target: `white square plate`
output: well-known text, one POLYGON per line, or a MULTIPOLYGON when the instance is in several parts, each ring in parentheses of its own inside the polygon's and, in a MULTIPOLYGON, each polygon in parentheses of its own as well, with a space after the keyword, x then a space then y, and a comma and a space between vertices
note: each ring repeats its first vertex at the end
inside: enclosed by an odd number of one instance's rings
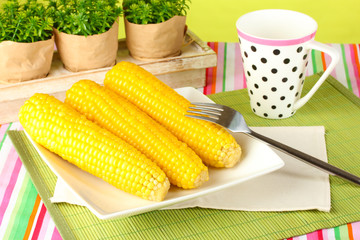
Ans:
MULTIPOLYGON (((233 135, 242 148, 243 153, 241 161, 237 165, 232 168, 222 169, 209 168, 209 181, 205 183, 199 188, 185 191, 172 185, 165 199, 161 202, 156 202, 148 201, 124 192, 116 188, 102 180, 82 170, 41 146, 35 143, 29 138, 40 155, 53 172, 69 186, 69 190, 83 201, 86 207, 100 219, 108 219, 121 217, 125 217, 163 208, 191 199, 221 190, 274 171, 284 166, 284 162, 280 158, 274 151, 265 144, 255 140, 245 134, 235 133, 233 135)), ((196 89, 189 87, 177 89, 177 92, 189 100, 195 102, 213 102, 196 89)))

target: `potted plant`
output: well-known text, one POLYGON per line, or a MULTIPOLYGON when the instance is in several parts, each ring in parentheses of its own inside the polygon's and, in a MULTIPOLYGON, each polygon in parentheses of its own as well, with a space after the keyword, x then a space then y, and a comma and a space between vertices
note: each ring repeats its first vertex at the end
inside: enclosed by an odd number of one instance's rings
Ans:
POLYGON ((123 4, 126 40, 127 46, 131 56, 137 59, 144 60, 154 59, 180 55, 182 51, 180 51, 186 32, 186 14, 189 7, 187 4, 189 0, 124 0, 123 4))
POLYGON ((118 47, 118 18, 122 13, 121 5, 118 4, 117 0, 104 0, 100 1, 82 0, 49 0, 48 10, 50 15, 53 19, 54 23, 55 42, 61 59, 66 69, 75 72, 99 68, 107 67, 115 65, 118 47))
POLYGON ((0 13, 0 82, 5 83, 17 82, 45 77, 50 71, 54 49, 54 41, 52 29, 52 21, 47 15, 45 6, 35 0, 28 0, 19 4, 18 0, 9 0, 2 5, 0 13))

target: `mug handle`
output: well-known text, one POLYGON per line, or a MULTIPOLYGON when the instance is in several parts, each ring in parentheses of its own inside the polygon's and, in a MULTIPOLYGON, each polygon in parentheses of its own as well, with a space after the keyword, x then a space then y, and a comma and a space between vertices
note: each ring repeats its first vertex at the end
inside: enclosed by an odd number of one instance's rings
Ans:
POLYGON ((313 40, 309 42, 308 47, 308 48, 316 50, 321 51, 327 54, 331 57, 331 62, 329 66, 309 92, 303 97, 298 100, 294 103, 294 110, 296 110, 300 108, 311 98, 321 85, 323 83, 333 70, 338 62, 340 57, 337 51, 333 48, 325 44, 313 40))

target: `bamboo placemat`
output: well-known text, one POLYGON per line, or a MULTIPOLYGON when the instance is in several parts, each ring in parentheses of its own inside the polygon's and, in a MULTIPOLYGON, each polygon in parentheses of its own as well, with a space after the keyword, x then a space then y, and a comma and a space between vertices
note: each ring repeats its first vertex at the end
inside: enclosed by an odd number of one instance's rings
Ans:
MULTIPOLYGON (((322 228, 328 228, 360 220, 360 187, 354 185, 335 177, 330 177, 331 185, 332 208, 330 213, 316 211, 272 212, 253 212, 220 210, 196 208, 187 209, 155 211, 127 218, 110 220, 100 220, 84 207, 67 204, 52 204, 49 200, 55 188, 56 177, 41 159, 22 131, 9 131, 8 133, 20 157, 63 238, 68 239, 211 239, 279 239, 304 234, 322 228)), ((215 102, 233 107, 241 112, 250 126, 295 126, 324 125, 326 130, 326 138, 329 162, 360 176, 360 100, 330 76, 310 101, 291 118, 280 120, 268 120, 255 116, 251 111, 246 89, 216 94, 209 96, 215 102)), ((305 92, 310 88, 319 75, 308 77, 304 88, 305 92)))

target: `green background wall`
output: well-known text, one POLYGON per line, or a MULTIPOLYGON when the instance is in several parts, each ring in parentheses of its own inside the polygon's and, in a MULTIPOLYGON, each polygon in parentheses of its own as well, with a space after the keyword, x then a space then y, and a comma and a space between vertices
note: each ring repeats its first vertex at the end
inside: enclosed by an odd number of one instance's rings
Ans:
MULTIPOLYGON (((278 8, 283 9, 289 9, 302 12, 307 14, 314 18, 318 23, 319 27, 316 40, 329 43, 360 43, 360 0, 191 0, 187 21, 188 27, 204 41, 218 41, 237 42, 237 36, 235 24, 238 17, 248 12, 260 9, 278 8)), ((120 27, 120 37, 125 37, 123 27, 120 27)), ((0 0, 1 5, 6 0, 0 0)), ((121 21, 120 26, 124 23, 121 21)))
POLYGON ((319 41, 330 43, 360 43, 360 0, 246 0, 216 0, 192 0, 191 7, 187 21, 190 29, 204 40, 209 41, 237 41, 237 36, 235 24, 238 17, 248 12, 260 9, 278 8, 283 9, 288 9, 302 12, 311 16, 317 21, 319 26, 316 38, 319 41))

